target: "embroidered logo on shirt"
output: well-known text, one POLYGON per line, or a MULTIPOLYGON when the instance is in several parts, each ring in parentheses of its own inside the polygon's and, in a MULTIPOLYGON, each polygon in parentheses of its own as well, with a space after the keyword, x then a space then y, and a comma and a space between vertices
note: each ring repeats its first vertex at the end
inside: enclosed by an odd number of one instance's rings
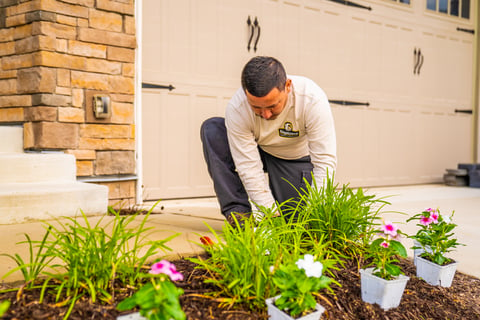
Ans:
POLYGON ((293 130, 293 126, 291 122, 285 122, 284 127, 279 129, 279 136, 282 137, 291 138, 300 136, 299 135, 299 131, 295 131, 293 130))

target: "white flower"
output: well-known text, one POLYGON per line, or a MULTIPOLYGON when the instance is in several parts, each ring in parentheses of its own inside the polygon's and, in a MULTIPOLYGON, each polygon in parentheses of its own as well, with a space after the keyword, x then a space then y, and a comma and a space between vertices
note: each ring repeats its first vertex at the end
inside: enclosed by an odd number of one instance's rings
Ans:
POLYGON ((321 277, 322 273, 323 267, 322 263, 315 261, 313 255, 309 254, 305 254, 304 259, 299 259, 296 263, 297 267, 300 269, 304 269, 307 276, 308 277, 314 277, 318 278, 321 277))
POLYGON ((269 271, 272 275, 274 273, 275 269, 273 265, 269 267, 269 271))
POLYGON ((443 221, 447 223, 448 224, 452 223, 451 222, 451 218, 447 216, 443 216, 443 221))

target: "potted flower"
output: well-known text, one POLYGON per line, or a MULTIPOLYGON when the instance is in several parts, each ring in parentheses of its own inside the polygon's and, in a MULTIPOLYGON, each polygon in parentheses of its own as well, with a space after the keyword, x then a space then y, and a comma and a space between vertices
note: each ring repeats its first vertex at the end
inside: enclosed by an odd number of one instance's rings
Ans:
POLYGON ((458 263, 451 259, 446 257, 445 254, 451 251, 459 245, 461 245, 454 236, 453 230, 457 226, 452 221, 453 213, 449 216, 441 215, 439 209, 428 208, 421 213, 409 218, 407 221, 416 220, 419 228, 416 234, 410 237, 414 240, 414 250, 419 250, 419 254, 416 258, 416 271, 417 277, 423 278, 426 282, 432 285, 439 285, 445 287, 450 287, 454 277, 458 263))
POLYGON ((320 318, 325 309, 319 304, 315 300, 313 293, 325 288, 329 288, 329 284, 333 281, 328 277, 322 275, 323 267, 322 263, 314 260, 314 256, 310 254, 306 254, 303 259, 300 259, 294 263, 282 264, 278 269, 274 271, 273 281, 280 291, 280 295, 266 300, 269 316, 271 320, 286 319, 293 319, 312 320, 320 318))
POLYGON ((181 320, 187 319, 183 311, 179 302, 179 296, 183 294, 183 290, 175 286, 172 281, 183 280, 183 275, 177 271, 175 265, 166 260, 163 260, 152 265, 148 277, 150 281, 138 290, 135 294, 119 303, 117 309, 121 311, 130 310, 138 306, 141 312, 117 317, 118 320, 135 320, 139 319, 160 320, 166 319, 181 320))
POLYGON ((403 275, 400 267, 394 263, 398 262, 397 256, 407 257, 407 253, 405 248, 399 240, 401 233, 397 226, 391 222, 385 221, 382 224, 376 238, 371 243, 368 248, 367 254, 367 258, 371 259, 371 263, 367 265, 372 267, 360 270, 361 278, 361 290, 362 300, 368 303, 377 303, 382 309, 386 310, 397 307, 400 303, 404 290, 410 277, 403 275))

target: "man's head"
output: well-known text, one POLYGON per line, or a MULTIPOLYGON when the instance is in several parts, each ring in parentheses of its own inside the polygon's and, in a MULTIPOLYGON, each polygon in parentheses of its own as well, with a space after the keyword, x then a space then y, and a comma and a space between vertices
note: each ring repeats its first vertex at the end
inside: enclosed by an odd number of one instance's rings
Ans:
POLYGON ((288 94, 291 89, 291 80, 287 79, 285 70, 280 62, 274 58, 261 56, 252 58, 245 66, 242 72, 242 86, 247 96, 247 99, 255 114, 267 120, 274 120, 283 110, 288 98, 288 94))

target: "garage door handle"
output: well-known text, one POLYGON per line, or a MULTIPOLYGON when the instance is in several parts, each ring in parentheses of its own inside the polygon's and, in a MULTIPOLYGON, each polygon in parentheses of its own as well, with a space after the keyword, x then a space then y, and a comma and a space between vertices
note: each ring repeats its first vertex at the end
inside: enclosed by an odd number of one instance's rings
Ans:
POLYGON ((473 114, 473 110, 469 109, 455 109, 455 113, 460 113, 473 114))
POLYGON ((261 30, 259 23, 257 19, 257 17, 255 17, 254 24, 255 28, 259 31, 257 31, 257 35, 254 46, 254 52, 258 51, 257 50, 257 45, 259 41, 261 30))
POLYGON ((171 91, 176 88, 174 86, 170 84, 171 85, 159 85, 155 84, 145 83, 142 82, 142 88, 155 89, 169 89, 167 90, 171 91))
POLYGON ((247 47, 248 52, 250 52, 251 44, 252 40, 254 35, 255 27, 252 22, 250 16, 248 16, 247 23, 247 25, 250 29, 250 34, 247 47))
POLYGON ((458 27, 457 26, 456 30, 459 31, 468 33, 475 34, 475 30, 473 29, 469 29, 458 27))
POLYGON ((368 106, 370 105, 369 102, 359 102, 355 101, 341 100, 328 100, 330 103, 342 105, 347 106, 361 105, 368 106))
POLYGON ((417 48, 415 48, 414 51, 414 71, 413 73, 418 75, 420 74, 420 70, 422 66, 424 61, 424 57, 422 53, 420 47, 417 52, 417 48))

